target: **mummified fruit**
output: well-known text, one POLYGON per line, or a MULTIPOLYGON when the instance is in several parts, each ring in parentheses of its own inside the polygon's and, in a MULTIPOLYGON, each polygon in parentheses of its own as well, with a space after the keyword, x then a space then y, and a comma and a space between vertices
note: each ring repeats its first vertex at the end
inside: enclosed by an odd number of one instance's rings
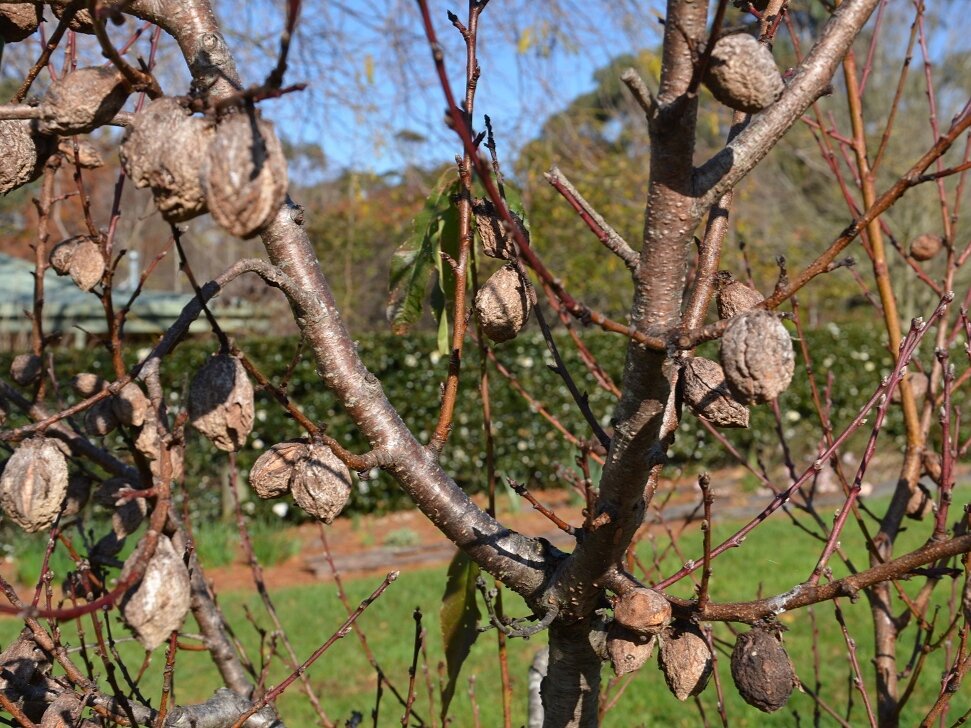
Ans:
POLYGON ((11 191, 36 179, 41 175, 46 161, 57 148, 56 138, 43 134, 38 130, 36 120, 0 120, 0 195, 5 195, 11 191))
POLYGON ((699 627, 690 622, 677 622, 660 637, 659 666, 672 693, 681 701, 686 701, 690 697, 700 694, 706 687, 712 671, 713 662, 709 647, 699 627))
POLYGON ((731 658, 732 677, 741 697, 749 704, 766 713, 774 712, 786 704, 797 681, 792 664, 776 631, 755 626, 751 631, 738 636, 731 658))
POLYGON ((122 539, 134 533, 147 515, 147 501, 143 498, 134 498, 126 500, 113 511, 111 520, 113 532, 122 539))
POLYGON ((35 32, 39 25, 41 17, 41 7, 37 5, 9 3, 0 3, 0 36, 4 43, 14 43, 24 40, 35 32))
POLYGON ((43 714, 39 728, 87 728, 96 724, 86 720, 79 722, 77 717, 82 711, 81 701, 77 694, 72 691, 63 691, 49 705, 43 714))
POLYGON ((125 425, 139 427, 144 424, 148 410, 151 406, 150 401, 137 384, 131 382, 122 387, 118 394, 110 399, 113 411, 119 422, 125 425))
POLYGON ((34 354, 29 354, 25 353, 16 356, 11 363, 10 374, 14 382, 20 386, 27 386, 35 382, 40 376, 42 372, 43 366, 41 358, 34 354))
MULTIPOLYGON (((915 399, 919 405, 925 398, 929 385, 929 377, 922 372, 913 372, 909 374, 909 382, 915 399)), ((891 402, 899 404, 902 400, 902 394, 899 384, 894 390, 891 396, 891 402)))
POLYGON ((609 660, 614 671, 618 677, 639 669, 652 657, 656 640, 656 636, 637 633, 614 621, 608 629, 606 646, 609 660))
POLYGON ((655 590, 643 587, 638 587, 629 590, 619 596, 614 606, 614 618, 616 622, 631 630, 643 634, 656 634, 670 623, 672 614, 671 605, 665 597, 655 590))
POLYGON ((68 275, 72 258, 79 245, 83 242, 91 239, 87 236, 73 236, 57 243, 51 251, 49 258, 51 266, 58 275, 68 275))
POLYGON ((763 300, 763 296, 759 292, 737 280, 729 271, 720 271, 715 275, 716 302, 719 318, 726 319, 753 308, 763 300))
POLYGON ((200 178, 200 171, 214 133, 211 122, 194 116, 174 98, 162 97, 153 101, 134 117, 120 149, 121 161, 126 171, 138 188, 151 187, 157 208, 168 222, 184 222, 208 211, 200 178))
POLYGON ((110 122, 122 108, 129 94, 129 87, 122 74, 113 66, 97 66, 77 69, 53 82, 41 101, 39 108, 41 115, 39 127, 42 132, 64 136, 87 133, 110 122))
POLYGON ((266 499, 281 496, 290 490, 295 468, 298 462, 308 455, 308 443, 304 440, 295 440, 276 444, 262 454, 253 465, 249 476, 250 484, 259 497, 266 499))
POLYGON ((341 511, 346 504, 351 492, 351 478, 349 470, 326 445, 312 444, 308 445, 305 455, 294 466, 291 482, 291 489, 294 500, 299 507, 309 514, 329 524, 341 511))
POLYGON ((116 429, 119 423, 113 409, 112 404, 109 398, 97 402, 86 410, 84 420, 84 427, 87 433, 92 436, 102 437, 107 435, 116 429))
MULTIPOLYGON (((477 199, 473 206, 477 231, 482 242, 484 253, 490 257, 500 259, 510 259, 514 257, 515 245, 515 240, 504 221, 490 200, 486 199, 477 199)), ((528 241, 530 233, 526 230, 521 218, 515 213, 510 211, 512 218, 528 241)))
POLYGON ((923 262, 927 261, 935 257, 943 249, 943 239, 935 235, 925 233, 920 235, 910 242, 910 254, 913 259, 923 262))
POLYGON ((86 239, 78 244, 71 257, 68 271, 75 284, 83 291, 89 291, 101 282, 105 272, 105 263, 101 246, 90 239, 86 239))
MULTIPOLYGON (((181 557, 168 537, 160 535, 155 551, 140 582, 126 593, 121 605, 121 611, 125 622, 133 631, 137 640, 148 650, 152 650, 167 640, 171 632, 180 627, 189 608, 190 598, 190 583, 188 571, 181 557)), ((137 549, 126 562, 120 577, 124 580, 135 566, 141 550, 137 549)))
POLYGON ((92 373, 82 372, 74 376, 71 381, 71 388, 79 395, 86 398, 92 396, 103 389, 107 384, 103 378, 98 375, 92 373))
POLYGON ((239 451, 252 428, 254 416, 254 391, 243 366, 238 358, 222 353, 211 357, 197 373, 190 384, 188 400, 188 411, 191 424, 220 449, 226 451, 239 451))
POLYGON ((529 292, 515 267, 511 264, 502 267, 491 276, 477 293, 475 298, 474 307, 485 334, 496 343, 513 339, 524 327, 529 317, 532 305, 529 292))
POLYGON ((250 237, 271 220, 285 200, 288 185, 287 164, 282 148, 271 124, 259 118, 253 113, 235 113, 220 120, 202 167, 201 178, 210 213, 215 221, 233 235, 243 238, 250 237))
POLYGON ((75 153, 73 140, 68 139, 62 139, 58 147, 58 151, 65 156, 67 163, 73 165, 76 161, 82 168, 89 169, 93 169, 103 166, 104 162, 98 149, 92 143, 82 140, 77 140, 77 159, 75 159, 75 153))
POLYGON ((719 38, 712 52, 704 78, 705 84, 715 98, 730 108, 750 114, 761 111, 776 101, 785 89, 784 83, 769 48, 751 35, 740 33, 719 38))
POLYGON ((790 336, 780 321, 768 311, 755 310, 733 318, 726 329, 721 344, 720 357, 729 389, 736 399, 744 403, 763 403, 775 398, 789 386, 794 372, 794 354, 790 336))
POLYGON ((8 517, 29 534, 49 528, 56 519, 68 489, 68 472, 66 460, 62 452, 52 440, 45 438, 34 438, 23 442, 8 460, 0 479, 0 504, 8 517))
MULTIPOLYGON (((69 28, 74 31, 82 34, 95 35, 95 29, 94 20, 88 10, 84 9, 79 9, 74 15, 69 23, 69 28)), ((52 5, 52 9, 55 16, 59 21, 63 17, 66 6, 52 5)))
POLYGON ((692 357, 686 361, 683 376, 685 400, 694 414, 707 420, 718 427, 749 427, 749 409, 734 399, 728 389, 722 367, 716 362, 698 357, 692 357))

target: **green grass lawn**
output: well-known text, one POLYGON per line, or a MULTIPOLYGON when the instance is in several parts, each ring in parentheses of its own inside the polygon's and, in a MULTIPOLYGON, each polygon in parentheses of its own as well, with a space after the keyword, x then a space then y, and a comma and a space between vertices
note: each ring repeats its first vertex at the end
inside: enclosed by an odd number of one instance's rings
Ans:
MULTIPOLYGON (((717 601, 749 599, 783 592, 806 578, 814 566, 820 545, 806 534, 793 528, 781 512, 751 534, 742 546, 716 560, 711 595, 717 601)), ((419 606, 424 614, 432 679, 438 684, 438 663, 443 653, 437 618, 444 582, 443 567, 405 573, 359 620, 377 659, 393 683, 403 692, 407 689, 414 625, 411 612, 419 606)), ((354 635, 338 641, 308 672, 329 717, 343 721, 356 710, 364 714, 366 726, 375 701, 376 679, 354 635)), ((301 660, 329 637, 345 617, 333 584, 277 590, 273 595, 280 615, 301 660)), ((647 725, 695 726, 703 724, 696 706, 679 703, 667 690, 660 672, 650 662, 635 677, 603 725, 620 727, 647 725)), ((451 713, 456 727, 473 725, 467 678, 473 675, 482 727, 502 724, 495 634, 481 634, 462 673, 451 713)), ((850 671, 845 646, 830 604, 817 605, 815 627, 819 636, 819 673, 823 700, 845 718, 850 692, 850 671)), ((810 697, 797 692, 784 709, 769 717, 744 704, 733 689, 726 655, 719 653, 718 672, 726 699, 726 710, 732 726, 812 725, 814 706, 810 697)), ((219 598, 249 656, 260 667, 261 639, 244 615, 248 609, 268 638, 273 629, 255 593, 224 593, 219 598)), ((176 668, 176 700, 181 703, 203 701, 220 685, 205 652, 179 652, 176 668)), ((811 686, 815 683, 812 646, 813 622, 807 609, 779 617, 789 630, 784 637, 800 678, 811 686)), ((527 666, 545 640, 542 635, 529 641, 511 640, 509 654, 514 694, 514 725, 525 722, 527 666)), ((854 604, 847 599, 840 601, 868 683, 872 685, 871 621, 865 597, 854 604)), ((929 656, 918 690, 902 716, 901 725, 916 725, 936 696, 943 664, 942 651, 929 656)), ((280 710, 290 726, 312 726, 316 719, 297 682, 280 698, 280 710)), ((159 649, 142 681, 142 691, 157 703, 165 651, 159 649)), ((386 690, 380 704, 379 726, 400 725, 401 708, 386 690)), ((849 524, 841 546, 864 569, 865 557, 856 525, 849 524)), ((373 590, 380 578, 349 580, 348 593, 355 604, 373 590)), ((700 700, 710 724, 718 724, 715 688, 712 682, 700 700)), ((119 647, 132 672, 141 664, 142 653, 136 644, 126 642, 119 647)), ((951 723, 971 706, 971 688, 952 699, 951 723)), ((425 719, 432 713, 421 677, 415 711, 425 719)), ((858 693, 853 692, 850 724, 867 724, 858 693)), ((0 638, 5 643, 19 630, 15 620, 0 620, 0 638)), ((681 541, 687 557, 696 557, 701 535, 693 534, 681 541)), ((642 542, 641 555, 650 564, 652 549, 663 547, 667 539, 658 535, 656 542, 642 542)), ((507 593, 507 613, 524 613, 521 600, 507 593)), ((918 543, 917 528, 901 537, 900 550, 918 543)), ((901 648, 903 668, 914 640, 910 631, 901 648)), ((288 672, 278 665, 270 671, 270 684, 282 679, 288 672)), ((734 639, 726 625, 717 625, 716 636, 729 641, 734 639)), ((951 597, 950 582, 939 585, 939 601, 951 597)), ((734 527, 715 527, 714 538, 730 536, 734 527)), ((664 560, 665 574, 675 569, 679 562, 671 556, 664 560)), ((833 560, 835 577, 847 573, 843 563, 833 560)), ((914 593, 923 579, 905 583, 906 591, 914 593)), ((674 590, 684 596, 690 594, 690 584, 674 590)), ((820 725, 836 724, 824 713, 820 725)), ((609 668, 604 671, 605 685, 610 676, 609 668)), ((120 626, 114 634, 126 634, 120 626)))

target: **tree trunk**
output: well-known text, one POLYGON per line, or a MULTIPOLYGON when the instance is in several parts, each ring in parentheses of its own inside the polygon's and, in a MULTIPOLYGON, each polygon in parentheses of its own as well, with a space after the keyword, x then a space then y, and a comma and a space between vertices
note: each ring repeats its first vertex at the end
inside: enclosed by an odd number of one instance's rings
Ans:
POLYGON ((600 688, 601 659, 600 654, 604 637, 604 631, 594 629, 591 618, 573 624, 563 625, 555 623, 549 629, 549 659, 547 673, 542 682, 542 699, 544 714, 543 728, 592 728, 598 725, 598 704, 600 688))

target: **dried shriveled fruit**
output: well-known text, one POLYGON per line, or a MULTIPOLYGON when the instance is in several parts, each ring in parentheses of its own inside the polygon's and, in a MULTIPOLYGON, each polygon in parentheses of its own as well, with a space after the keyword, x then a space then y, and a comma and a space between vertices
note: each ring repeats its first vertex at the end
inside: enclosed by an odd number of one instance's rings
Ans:
POLYGON ((62 139, 58 147, 58 151, 64 156, 69 164, 74 164, 76 160, 80 166, 85 169, 92 169, 100 167, 104 164, 101 154, 95 145, 85 140, 77 140, 77 158, 75 158, 74 140, 68 139, 62 139))
POLYGON ((729 389, 736 399, 744 403, 763 403, 775 398, 789 386, 794 372, 794 354, 791 339, 786 329, 776 317, 767 311, 755 310, 733 318, 726 329, 721 344, 720 357, 729 389))
POLYGON ((56 138, 43 134, 38 130, 36 120, 0 120, 0 195, 4 195, 38 178, 42 172, 46 161, 57 148, 56 138))
POLYGON ((735 279, 730 271, 720 271, 715 275, 716 302, 719 318, 727 319, 755 307, 763 300, 763 296, 756 290, 735 279))
POLYGON ((59 693, 43 713, 39 728, 92 728, 95 724, 90 721, 79 719, 82 709, 81 701, 77 694, 70 690, 59 693))
MULTIPOLYGON (((89 11, 85 9, 79 9, 74 15, 69 23, 69 28, 74 31, 79 33, 91 35, 95 34, 95 28, 94 21, 89 11)), ((52 5, 52 9, 56 18, 59 20, 64 16, 65 6, 52 5)))
POLYGON ((218 354, 211 357, 194 377, 190 385, 188 399, 188 411, 191 424, 212 442, 218 448, 225 451, 240 450, 252 428, 254 415, 254 394, 252 386, 240 360, 227 354, 218 354))
POLYGON ((923 262, 927 261, 935 257, 943 248, 943 239, 935 235, 925 233, 920 235, 911 241, 910 246, 910 254, 913 259, 923 262))
POLYGON ((34 438, 23 442, 8 460, 0 479, 0 504, 8 517, 29 534, 50 528, 58 516, 68 488, 68 471, 65 457, 54 441, 46 438, 34 438))
POLYGON ((35 382, 40 377, 43 367, 41 358, 37 355, 25 353, 16 356, 11 363, 10 371, 10 375, 14 382, 20 386, 27 386, 35 382))
POLYGON ((730 108, 747 113, 757 113, 775 102, 784 91, 784 83, 769 48, 748 34, 741 33, 725 36, 717 40, 704 76, 705 84, 715 98, 730 108))
POLYGON ((606 646, 608 658, 615 673, 618 677, 639 669, 652 657, 656 640, 656 636, 640 634, 621 625, 614 621, 608 630, 606 646))
POLYGON ((336 518, 347 503, 351 489, 351 478, 349 470, 325 445, 309 444, 304 455, 295 465, 291 482, 291 489, 295 503, 307 513, 329 524, 336 518))
POLYGON ((68 275, 70 271, 70 265, 74 254, 80 244, 85 241, 90 240, 89 236, 73 236, 56 244, 51 251, 49 258, 51 266, 58 275, 68 275))
POLYGON ((614 618, 616 622, 631 630, 643 634, 657 634, 670 623, 672 612, 670 603, 662 594, 652 589, 641 587, 637 587, 629 590, 618 597, 614 607, 614 618))
POLYGON ((71 381, 71 387, 78 395, 87 398, 101 391, 108 384, 103 378, 96 374, 92 373, 82 372, 74 376, 71 381))
POLYGON ((296 465, 303 459, 307 457, 308 451, 308 443, 304 440, 295 440, 276 444, 262 454, 257 460, 250 471, 249 479, 252 487, 260 498, 267 499, 281 496, 290 490, 296 465))
POLYGON ((137 384, 130 382, 123 387, 111 400, 113 411, 119 422, 126 425, 139 427, 143 425, 151 405, 150 401, 137 384))
POLYGON ((529 293, 515 267, 507 264, 494 273, 476 294, 474 308, 484 331, 489 338, 497 342, 507 341, 515 337, 524 327, 529 317, 532 305, 529 293))
POLYGON ((4 43, 14 43, 24 40, 35 32, 39 25, 41 17, 41 7, 37 5, 9 3, 0 3, 0 36, 4 43))
POLYGON ((170 97, 162 97, 153 101, 134 117, 120 149, 121 163, 138 188, 151 188, 157 208, 168 222, 184 222, 208 211, 200 177, 201 168, 214 134, 211 122, 194 116, 176 100, 170 97))
POLYGON ((129 94, 128 85, 121 73, 113 66, 97 66, 77 69, 53 82, 42 99, 39 108, 41 115, 39 127, 42 132, 64 136, 87 133, 110 122, 122 108, 129 94))
MULTIPOLYGON (((516 246, 514 237, 490 200, 486 199, 477 199, 473 206, 477 231, 482 242, 484 253, 488 256, 499 259, 513 259, 516 246)), ((526 229, 522 220, 516 213, 510 211, 512 218, 528 241, 530 233, 526 229)))
POLYGON ((86 410, 84 418, 84 428, 89 435, 101 437, 106 436, 116 429, 119 423, 114 411, 110 397, 97 402, 86 410))
POLYGON ((88 476, 82 475, 76 475, 69 478, 66 496, 64 503, 62 512, 64 517, 74 516, 80 513, 86 505, 90 497, 92 488, 92 481, 88 476))
POLYGON ((147 515, 147 501, 143 498, 125 499, 122 504, 118 506, 112 514, 111 522, 113 532, 122 539, 134 533, 147 515))
POLYGON ((288 185, 287 164, 281 145, 271 124, 249 113, 235 113, 220 120, 202 168, 202 182, 211 215, 218 224, 233 235, 244 238, 250 237, 272 219, 285 200, 288 185))
POLYGON ((71 257, 68 271, 75 284, 83 291, 89 291, 101 282, 105 272, 105 263, 101 247, 91 239, 84 239, 76 246, 71 257))
POLYGON ((707 643, 698 626, 692 623, 678 622, 660 637, 659 666, 672 693, 681 701, 685 701, 690 697, 700 694, 705 688, 711 675, 713 663, 711 653, 707 643))
MULTIPOLYGON (((146 650, 152 650, 167 640, 171 632, 180 627, 189 608, 190 598, 190 584, 188 571, 181 557, 168 537, 160 535, 155 551, 140 582, 126 593, 121 605, 121 611, 125 622, 133 631, 136 638, 146 650)), ((126 562, 120 578, 125 579, 131 573, 141 550, 137 549, 126 562)))
POLYGON ((792 664, 776 631, 757 627, 738 636, 731 658, 731 671, 735 685, 743 699, 749 704, 766 713, 774 712, 786 704, 797 681, 792 664))
POLYGON ((685 364, 683 376, 685 400, 694 414, 707 420, 718 427, 749 427, 749 409, 734 399, 726 384, 724 371, 718 363, 699 357, 691 357, 685 364))

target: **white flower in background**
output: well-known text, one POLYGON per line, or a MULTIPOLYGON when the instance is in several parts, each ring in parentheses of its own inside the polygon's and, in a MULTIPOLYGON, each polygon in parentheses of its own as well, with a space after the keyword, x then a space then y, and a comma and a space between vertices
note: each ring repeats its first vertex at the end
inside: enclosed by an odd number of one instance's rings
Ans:
POLYGON ((442 357, 439 351, 435 350, 429 354, 430 361, 433 365, 437 365, 442 357))
POLYGON ((418 359, 415 355, 408 353, 404 359, 404 363, 407 367, 412 368, 416 367, 419 364, 418 359))
POLYGON ((272 507, 272 512, 280 518, 285 518, 289 511, 289 505, 285 502, 277 502, 272 507))

